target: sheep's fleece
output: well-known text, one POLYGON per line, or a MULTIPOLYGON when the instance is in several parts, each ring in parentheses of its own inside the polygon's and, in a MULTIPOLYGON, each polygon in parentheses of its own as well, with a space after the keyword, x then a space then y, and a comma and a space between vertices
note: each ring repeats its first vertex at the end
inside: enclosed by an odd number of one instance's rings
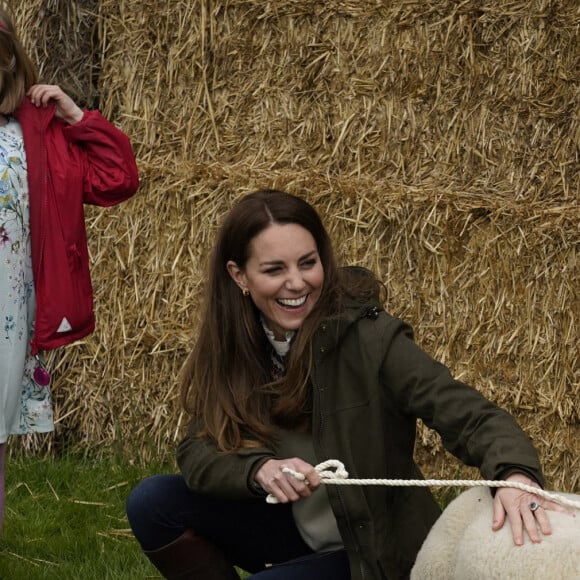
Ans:
MULTIPOLYGON (((507 521, 501 530, 493 532, 491 528, 493 511, 490 490, 484 487, 475 487, 463 493, 449 504, 428 535, 418 555, 411 573, 412 580, 580 580, 580 510, 569 509, 576 514, 575 518, 558 512, 548 511, 553 533, 549 536, 543 536, 541 544, 532 544, 526 535, 524 546, 516 547, 513 543, 510 526, 507 521)), ((580 496, 572 494, 560 494, 576 501, 580 500, 580 496)))

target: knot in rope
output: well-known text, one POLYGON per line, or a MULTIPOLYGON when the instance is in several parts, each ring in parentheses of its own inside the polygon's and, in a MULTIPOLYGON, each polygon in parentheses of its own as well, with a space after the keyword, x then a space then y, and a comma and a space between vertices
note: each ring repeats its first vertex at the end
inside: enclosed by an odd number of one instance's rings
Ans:
MULTIPOLYGON (((349 479, 349 475, 341 461, 332 458, 315 466, 315 470, 321 478, 321 483, 337 485, 362 485, 403 486, 417 486, 421 487, 440 486, 472 487, 481 486, 495 488, 510 487, 531 493, 565 506, 580 509, 580 502, 572 500, 555 493, 546 491, 536 487, 518 482, 501 480, 429 480, 417 479, 413 480, 401 479, 349 479)), ((282 472, 291 475, 302 482, 306 480, 305 475, 288 467, 283 467, 282 472)), ((272 494, 268 494, 265 501, 270 504, 276 504, 280 501, 272 494)))
POLYGON ((344 465, 340 460, 330 459, 326 461, 319 464, 315 466, 315 470, 318 474, 321 480, 338 479, 344 480, 348 479, 349 475, 344 465), (328 468, 333 468, 334 471, 329 470, 328 468))

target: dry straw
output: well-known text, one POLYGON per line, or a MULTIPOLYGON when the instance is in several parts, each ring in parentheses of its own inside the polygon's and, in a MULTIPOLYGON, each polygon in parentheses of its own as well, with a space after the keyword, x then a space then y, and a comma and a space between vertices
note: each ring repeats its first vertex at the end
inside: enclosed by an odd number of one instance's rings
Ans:
MULTIPOLYGON (((87 103, 97 94, 101 110, 130 134, 138 155, 142 185, 137 197, 113 210, 87 210, 98 325, 95 335, 50 356, 56 380, 57 433, 46 444, 54 448, 65 444, 102 451, 118 445, 137 461, 171 453, 187 421, 178 407, 176 378, 196 330, 207 254, 222 215, 240 195, 257 188, 278 187, 304 196, 321 211, 343 262, 367 265, 377 271, 389 288, 388 310, 413 324, 418 342, 459 376, 513 413, 540 449, 550 488, 578 492, 580 476, 580 426, 577 342, 579 130, 578 116, 580 15, 575 0, 391 1, 176 1, 119 0, 46 2, 23 0, 17 9, 29 43, 47 70, 49 61, 62 84, 86 88, 87 103), (37 27, 48 8, 58 15, 51 26, 37 27)), ((462 477, 470 472, 445 454, 436 435, 420 427, 418 456, 428 477, 462 477)))

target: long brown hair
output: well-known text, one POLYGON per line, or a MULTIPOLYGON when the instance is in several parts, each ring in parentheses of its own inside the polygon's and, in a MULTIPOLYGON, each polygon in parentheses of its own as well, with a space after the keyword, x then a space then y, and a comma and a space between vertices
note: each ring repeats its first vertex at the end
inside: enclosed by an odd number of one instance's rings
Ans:
POLYGON ((12 114, 23 101, 27 91, 30 87, 38 82, 38 74, 35 66, 27 54, 18 38, 10 16, 7 11, 0 7, 0 114, 12 114))
POLYGON ((339 276, 330 239, 316 211, 303 199, 278 190, 261 190, 245 196, 230 211, 220 229, 211 259, 206 290, 206 302, 199 336, 182 372, 182 404, 191 415, 198 434, 212 437, 224 452, 271 442, 275 425, 290 425, 302 412, 306 401, 308 378, 312 360, 311 339, 322 318, 337 310, 339 299, 339 276), (286 375, 273 383, 269 374, 271 364, 267 340, 256 308, 250 298, 244 296, 227 271, 226 263, 231 259, 243 270, 249 258, 250 242, 272 223, 282 224, 295 223, 306 229, 314 238, 324 271, 324 281, 319 300, 295 336, 286 361, 286 375))

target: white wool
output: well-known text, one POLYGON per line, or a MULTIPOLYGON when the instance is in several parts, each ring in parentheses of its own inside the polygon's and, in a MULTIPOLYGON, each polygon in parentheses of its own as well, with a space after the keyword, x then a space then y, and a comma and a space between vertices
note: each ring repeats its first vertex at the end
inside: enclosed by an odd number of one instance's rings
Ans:
MULTIPOLYGON (((411 580, 580 580, 580 510, 570 510, 576 513, 576 518, 558 512, 548 511, 553 533, 542 537, 542 543, 533 544, 526 535, 523 547, 514 545, 508 520, 498 532, 492 531, 493 502, 489 489, 476 486, 463 493, 449 504, 428 535, 419 553, 411 574, 411 580)), ((580 496, 572 494, 560 494, 573 500, 580 501, 580 496)))

